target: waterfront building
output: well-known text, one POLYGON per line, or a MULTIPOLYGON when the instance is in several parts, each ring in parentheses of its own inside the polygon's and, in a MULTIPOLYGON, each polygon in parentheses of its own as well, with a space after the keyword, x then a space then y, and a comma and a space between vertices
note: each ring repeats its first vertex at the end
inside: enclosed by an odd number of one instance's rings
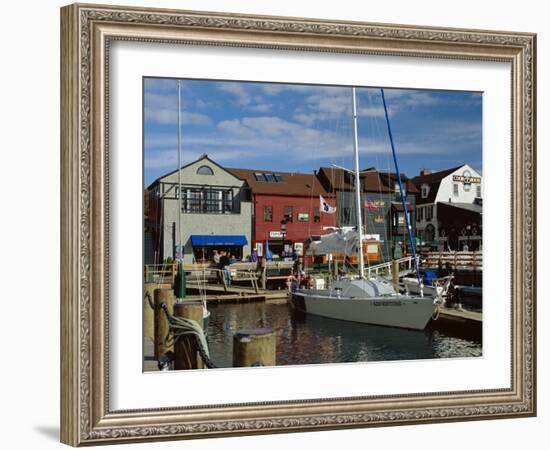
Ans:
MULTIPOLYGON (((411 251, 408 242, 405 217, 396 173, 382 172, 372 169, 361 173, 360 177, 362 194, 361 195, 363 230, 368 239, 379 241, 381 260, 389 260, 411 251)), ((353 175, 341 169, 332 167, 321 167, 318 173, 318 178, 320 182, 329 193, 336 196, 338 207, 337 226, 356 226, 356 212, 354 192, 355 184, 353 175)), ((415 228, 414 212, 417 190, 415 186, 405 175, 401 173, 401 179, 405 195, 407 208, 414 236, 415 228)))
POLYGON ((147 246, 152 249, 153 255, 145 255, 145 263, 149 263, 151 259, 157 263, 177 257, 180 252, 179 243, 183 246, 183 258, 185 263, 211 261, 214 250, 223 250, 232 254, 239 260, 250 255, 252 205, 249 192, 245 182, 216 163, 206 155, 202 155, 199 159, 181 168, 179 176, 177 169, 157 179, 149 186, 148 217, 145 240, 154 244, 147 246))
POLYGON ((320 195, 332 206, 336 206, 336 199, 334 195, 326 191, 318 179, 315 173, 308 174, 263 170, 255 170, 235 168, 228 168, 227 171, 240 179, 245 181, 251 193, 252 204, 253 244, 261 257, 267 240, 271 252, 280 258, 289 257, 295 249, 298 255, 303 254, 305 242, 312 236, 322 234, 322 227, 336 225, 336 214, 328 214, 320 212, 320 195))
POLYGON ((479 250, 482 245, 482 208, 483 188, 481 175, 468 164, 464 164, 460 166, 437 172, 426 170, 421 171, 420 175, 411 179, 418 189, 416 206, 417 234, 420 239, 428 244, 441 250, 479 250))

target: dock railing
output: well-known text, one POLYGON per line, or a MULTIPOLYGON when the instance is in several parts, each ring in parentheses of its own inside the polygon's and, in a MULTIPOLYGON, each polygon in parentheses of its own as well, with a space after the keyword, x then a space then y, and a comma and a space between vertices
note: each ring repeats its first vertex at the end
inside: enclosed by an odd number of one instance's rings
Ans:
MULTIPOLYGON (((367 266, 365 268, 369 277, 383 275, 387 275, 391 274, 392 267, 393 261, 389 261, 383 263, 367 266)), ((408 256, 395 260, 398 264, 400 275, 414 272, 414 259, 412 256, 408 256)))
POLYGON ((458 252, 432 252, 424 253, 423 257, 425 260, 425 266, 431 268, 442 268, 449 267, 454 271, 467 271, 471 270, 476 271, 481 271, 483 267, 483 255, 482 251, 471 251, 466 252, 464 251, 458 252))

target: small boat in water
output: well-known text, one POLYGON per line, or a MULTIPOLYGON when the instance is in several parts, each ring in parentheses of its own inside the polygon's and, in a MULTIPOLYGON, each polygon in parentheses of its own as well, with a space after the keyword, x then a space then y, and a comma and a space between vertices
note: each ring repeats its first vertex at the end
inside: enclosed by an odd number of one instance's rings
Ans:
MULTIPOLYGON (((363 237, 361 213, 360 180, 358 148, 356 94, 355 88, 352 89, 353 131, 354 137, 355 171, 344 169, 355 176, 355 197, 357 220, 356 238, 349 232, 337 232, 325 237, 326 245, 318 244, 317 249, 328 248, 333 252, 335 248, 348 255, 356 251, 358 255, 359 276, 343 278, 335 281, 328 289, 316 289, 310 288, 294 289, 290 294, 291 305, 298 311, 319 316, 347 321, 395 327, 415 329, 424 329, 440 303, 439 297, 423 295, 417 260, 407 213, 405 216, 409 237, 412 244, 420 295, 400 294, 392 283, 381 278, 366 278, 364 268, 364 256, 359 242, 363 243, 363 237)), ((401 182, 401 178, 397 164, 387 109, 383 89, 381 91, 388 129, 404 211, 407 211, 401 182)))
POLYGON ((406 276, 401 279, 401 285, 406 293, 419 294, 422 292, 425 295, 439 298, 443 300, 448 295, 452 285, 453 275, 449 275, 438 277, 433 271, 427 271, 420 275, 423 275, 421 279, 411 276, 406 276))

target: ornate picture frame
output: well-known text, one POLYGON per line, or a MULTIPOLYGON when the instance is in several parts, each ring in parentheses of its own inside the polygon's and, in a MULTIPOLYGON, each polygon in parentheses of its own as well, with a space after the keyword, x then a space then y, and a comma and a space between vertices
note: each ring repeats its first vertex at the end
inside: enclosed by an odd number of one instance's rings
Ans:
POLYGON ((75 4, 61 10, 61 418, 61 441, 74 446, 158 440, 336 429, 359 427, 534 416, 536 412, 536 153, 536 38, 534 34, 275 17, 75 4), (470 61, 498 61, 511 63, 512 134, 511 213, 511 384, 509 388, 328 399, 317 399, 118 411, 110 408, 108 302, 109 212, 109 51, 111 43, 118 40, 169 43, 200 43, 205 45, 447 59, 470 61))

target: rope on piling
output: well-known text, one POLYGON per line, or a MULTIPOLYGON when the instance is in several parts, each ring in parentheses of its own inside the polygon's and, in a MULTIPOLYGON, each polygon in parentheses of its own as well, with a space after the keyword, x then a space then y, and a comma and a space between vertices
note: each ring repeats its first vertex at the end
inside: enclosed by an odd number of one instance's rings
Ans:
POLYGON ((439 318, 441 310, 441 304, 442 303, 438 302, 436 303, 436 307, 433 313, 432 314, 432 320, 436 321, 439 318))
POLYGON ((165 303, 162 303, 161 306, 165 313, 169 324, 169 330, 164 342, 166 347, 170 347, 178 341, 183 336, 189 335, 195 338, 197 350, 205 366, 210 369, 216 367, 210 358, 208 344, 203 329, 195 320, 179 317, 171 316, 165 303))
POLYGON ((153 309, 154 311, 154 304, 151 295, 148 291, 146 291, 144 297, 148 302, 152 310, 153 309))

